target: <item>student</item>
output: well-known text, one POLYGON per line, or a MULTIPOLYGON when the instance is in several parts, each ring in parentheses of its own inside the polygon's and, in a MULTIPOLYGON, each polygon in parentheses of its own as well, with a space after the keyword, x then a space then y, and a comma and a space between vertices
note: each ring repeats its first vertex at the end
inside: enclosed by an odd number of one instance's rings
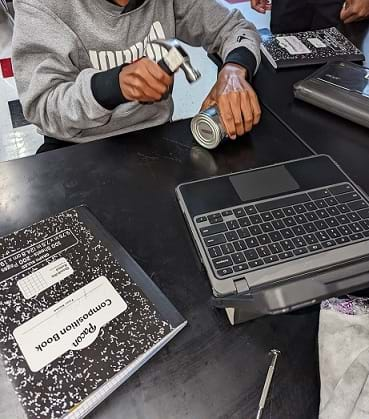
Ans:
POLYGON ((162 58, 162 47, 149 45, 149 41, 160 38, 177 38, 195 46, 202 46, 210 53, 218 54, 224 62, 215 85, 202 106, 218 105, 226 130, 232 139, 249 131, 259 122, 261 112, 257 97, 250 83, 260 61, 259 46, 259 37, 253 24, 245 20, 238 10, 229 11, 215 0, 91 0, 87 1, 71 0, 67 2, 55 0, 14 0, 16 18, 13 45, 13 56, 16 81, 25 116, 29 121, 37 126, 45 136, 69 142, 81 143, 165 123, 171 118, 173 107, 171 95, 164 99, 166 93, 171 91, 173 77, 168 76, 155 62, 162 58))

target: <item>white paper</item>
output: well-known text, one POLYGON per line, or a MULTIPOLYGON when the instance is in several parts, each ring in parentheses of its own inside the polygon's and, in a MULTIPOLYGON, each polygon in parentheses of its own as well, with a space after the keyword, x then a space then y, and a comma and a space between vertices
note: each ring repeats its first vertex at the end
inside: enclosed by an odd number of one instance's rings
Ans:
POLYGON ((308 48, 295 36, 282 36, 276 38, 280 46, 288 51, 290 55, 295 55, 308 54, 312 52, 309 48, 308 48))
POLYGON ((317 38, 309 38, 307 39, 314 47, 319 48, 326 48, 327 46, 327 45, 323 43, 321 39, 317 38))
POLYGON ((101 328, 126 310, 128 306, 106 277, 99 277, 90 283, 14 330, 13 334, 30 368, 35 373, 61 356, 69 350, 82 350, 92 344, 98 336, 101 328))

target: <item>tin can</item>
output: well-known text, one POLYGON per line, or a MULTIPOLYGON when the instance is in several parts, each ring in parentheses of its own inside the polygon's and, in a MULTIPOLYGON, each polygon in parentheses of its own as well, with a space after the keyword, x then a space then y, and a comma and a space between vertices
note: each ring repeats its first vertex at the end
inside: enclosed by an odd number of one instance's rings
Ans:
POLYGON ((191 124, 191 130, 194 137, 197 142, 203 147, 207 149, 214 149, 223 141, 226 136, 226 132, 222 125, 218 111, 217 107, 213 107, 201 112, 192 119, 191 124))

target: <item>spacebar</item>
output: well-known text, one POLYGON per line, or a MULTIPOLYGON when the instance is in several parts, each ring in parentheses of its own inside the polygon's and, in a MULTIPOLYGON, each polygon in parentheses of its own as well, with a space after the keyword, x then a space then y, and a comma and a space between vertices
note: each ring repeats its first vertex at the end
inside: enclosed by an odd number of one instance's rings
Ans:
POLYGON ((270 201, 259 204, 256 205, 257 210, 260 212, 271 211, 269 210, 277 209, 289 206, 303 203, 311 201, 308 195, 306 194, 301 194, 293 196, 270 201))

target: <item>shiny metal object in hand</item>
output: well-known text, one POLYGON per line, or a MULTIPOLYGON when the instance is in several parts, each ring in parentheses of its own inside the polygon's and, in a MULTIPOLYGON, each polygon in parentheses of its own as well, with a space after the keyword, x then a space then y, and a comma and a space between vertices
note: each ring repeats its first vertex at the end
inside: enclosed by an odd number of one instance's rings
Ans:
POLYGON ((203 147, 207 149, 214 149, 222 142, 226 135, 226 132, 222 125, 218 111, 217 107, 213 107, 208 109, 201 112, 192 119, 191 124, 191 130, 194 137, 197 142, 203 147))
POLYGON ((281 352, 280 351, 276 349, 272 349, 270 352, 271 357, 272 355, 272 360, 270 365, 268 371, 263 390, 261 398, 259 403, 259 407, 256 419, 261 419, 265 405, 266 400, 268 395, 274 372, 278 356, 279 356, 281 352))

